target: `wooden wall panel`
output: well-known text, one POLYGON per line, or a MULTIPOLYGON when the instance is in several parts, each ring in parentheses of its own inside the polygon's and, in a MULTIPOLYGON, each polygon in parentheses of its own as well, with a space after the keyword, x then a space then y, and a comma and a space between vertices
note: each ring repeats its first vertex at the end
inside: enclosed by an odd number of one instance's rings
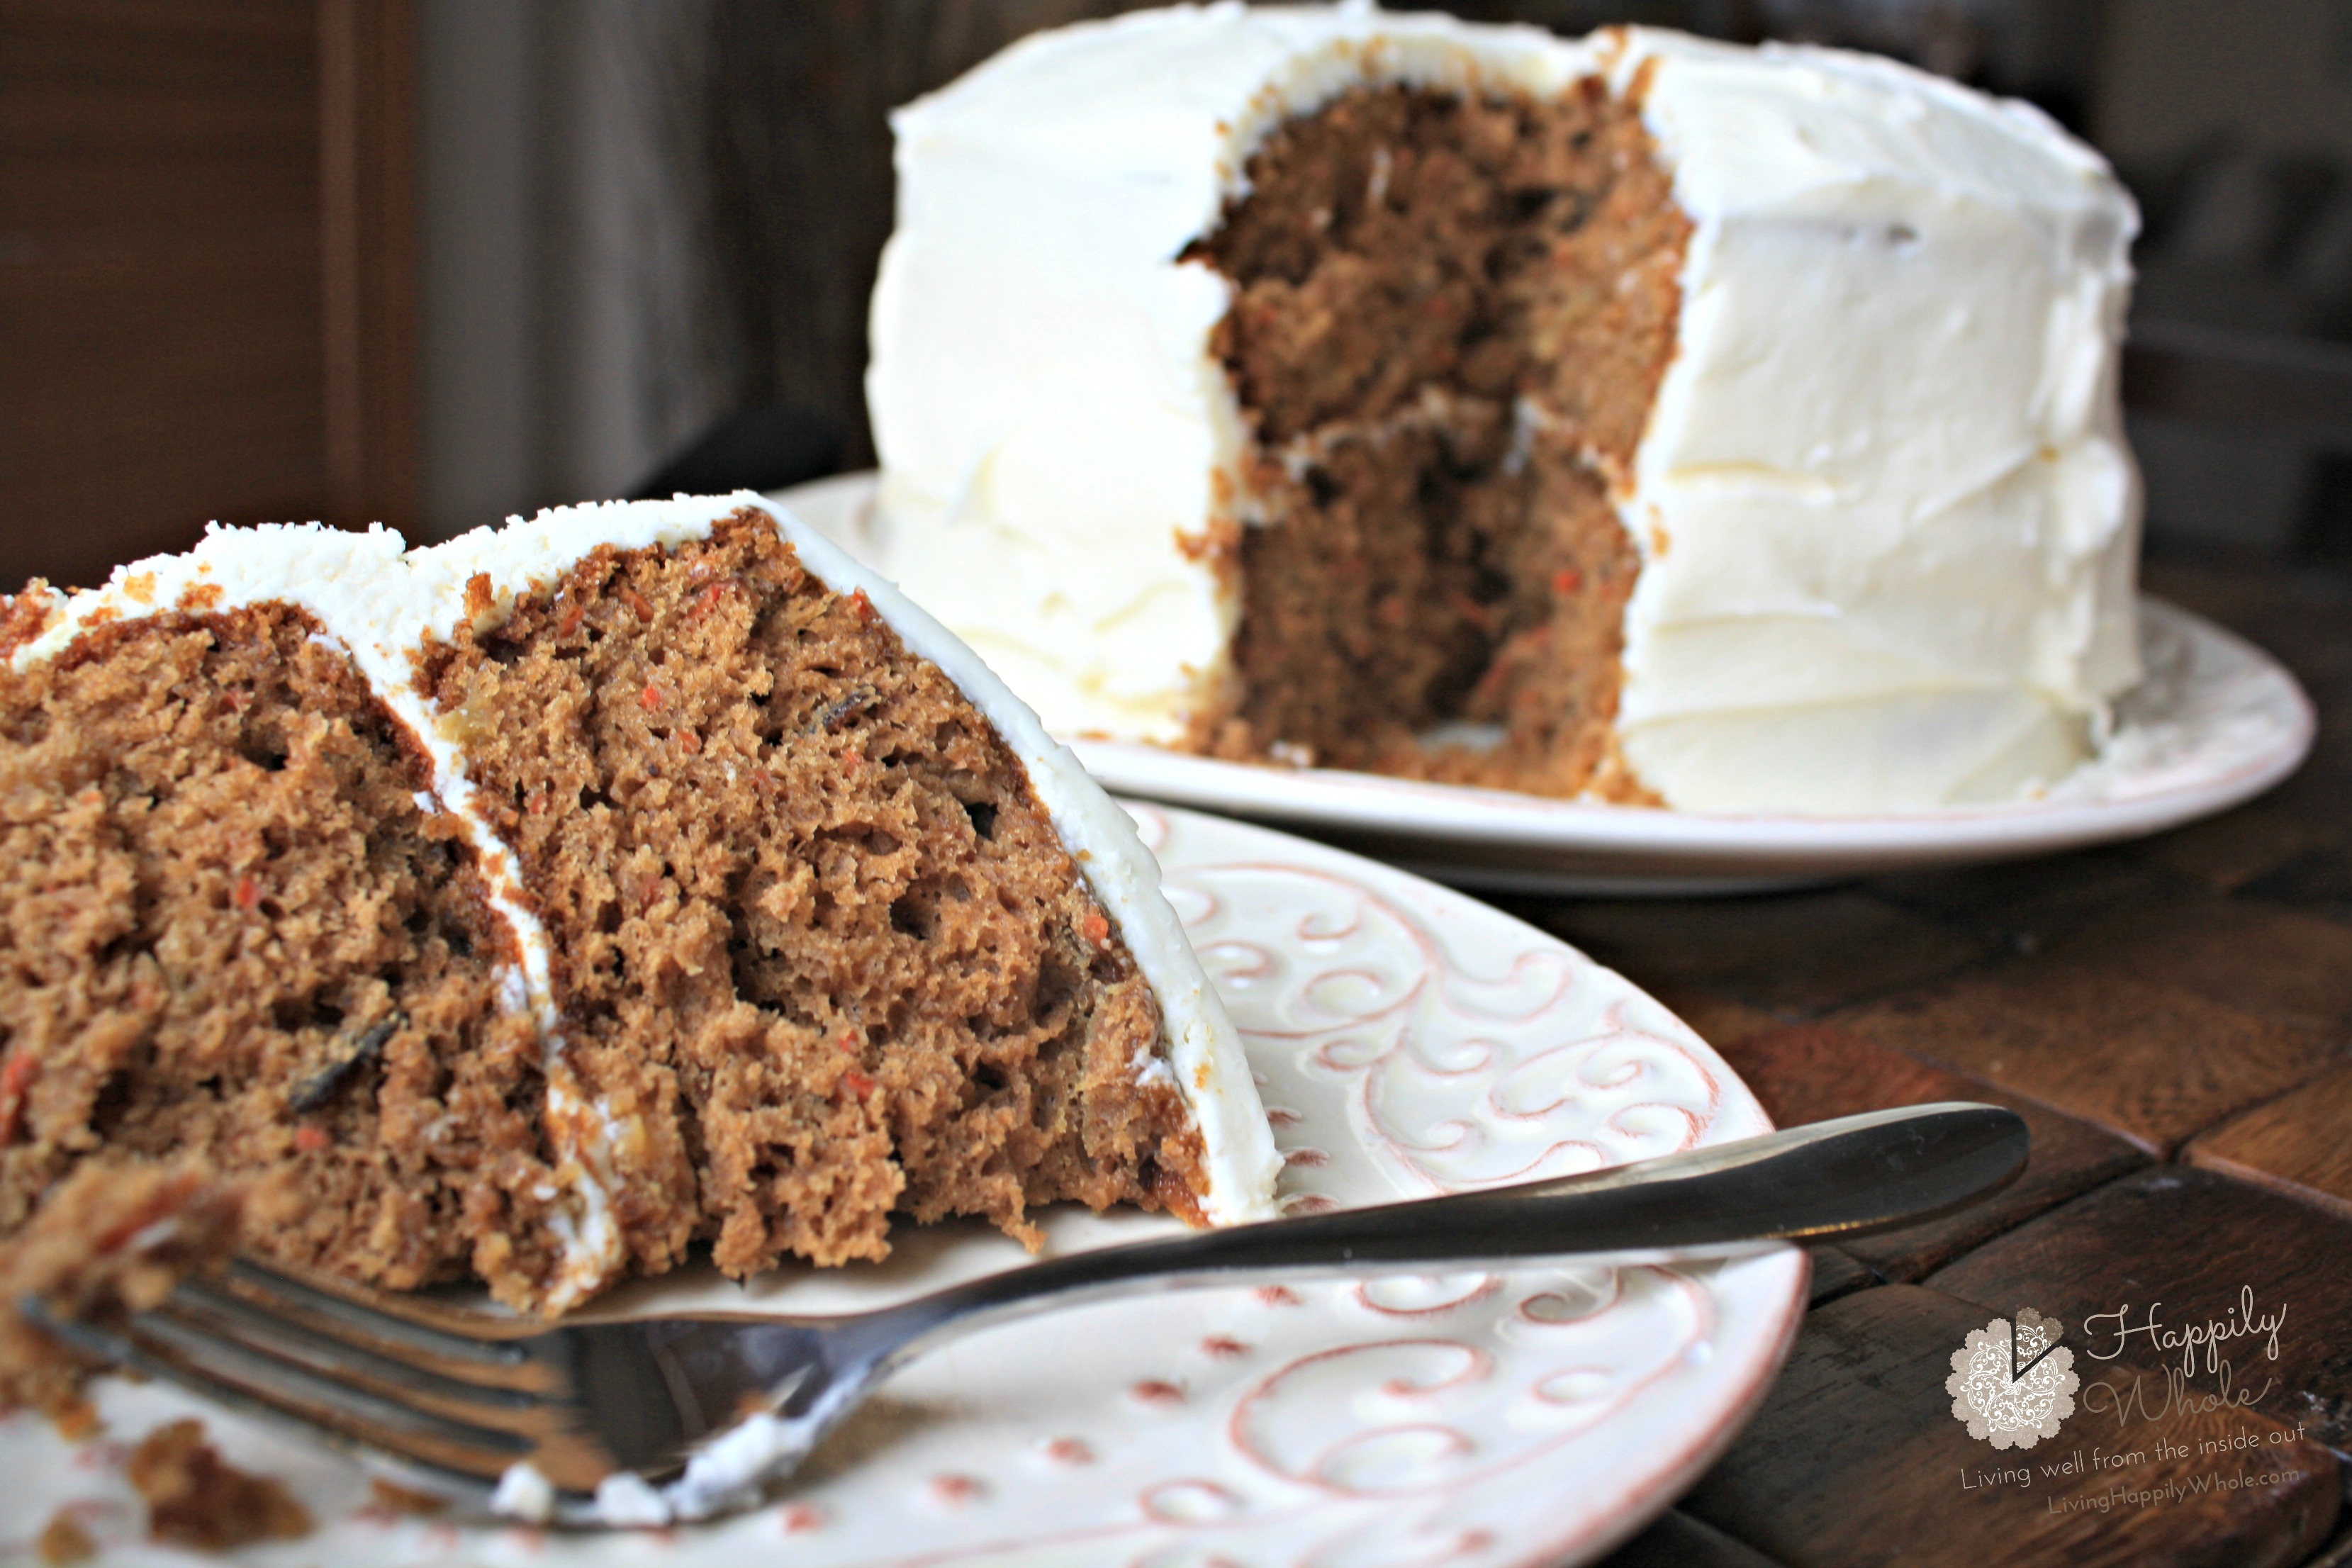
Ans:
POLYGON ((344 521, 380 521, 407 529, 415 512, 419 429, 416 372, 418 314, 415 201, 416 68, 414 19, 407 5, 377 0, 320 0, 320 162, 325 432, 329 513, 344 521))
POLYGON ((405 0, 0 0, 0 584, 35 575, 88 584, 121 559, 191 543, 205 522, 318 518, 350 523, 401 515, 413 485, 413 243, 404 151, 414 121, 405 79, 405 0), (322 90, 338 7, 344 38, 341 102, 322 90), (331 357, 327 325, 340 262, 346 341, 331 357), (356 154, 328 158, 324 132, 340 123, 356 154), (338 206, 352 216, 331 251, 325 216, 338 206), (341 367, 342 403, 331 399, 331 361, 341 367), (404 156, 365 155, 389 139, 404 156))

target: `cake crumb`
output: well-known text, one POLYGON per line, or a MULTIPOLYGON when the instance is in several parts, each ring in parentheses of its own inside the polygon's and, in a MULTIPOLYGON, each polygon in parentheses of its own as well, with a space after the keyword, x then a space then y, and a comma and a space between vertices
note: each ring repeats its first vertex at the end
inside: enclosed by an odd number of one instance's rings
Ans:
POLYGON ((433 1494, 400 1486, 380 1478, 373 1478, 371 1481, 372 1506, 387 1513, 419 1516, 431 1516, 446 1511, 447 1500, 433 1494))
POLYGON ((94 1405, 86 1397, 75 1397, 58 1407, 46 1412, 60 1436, 69 1443, 79 1444, 95 1438, 104 1432, 104 1425, 94 1405))
POLYGON ((250 1475, 226 1463, 205 1438, 203 1422, 193 1418, 172 1422, 151 1432, 131 1455, 127 1473, 131 1485, 150 1504, 149 1537, 158 1542, 211 1551, 225 1551, 260 1541, 299 1539, 312 1531, 311 1516, 275 1479, 250 1475))
POLYGON ((52 1568, 89 1562, 96 1556, 97 1545, 81 1523, 67 1509, 60 1509, 52 1517, 37 1539, 37 1549, 39 1561, 52 1568))

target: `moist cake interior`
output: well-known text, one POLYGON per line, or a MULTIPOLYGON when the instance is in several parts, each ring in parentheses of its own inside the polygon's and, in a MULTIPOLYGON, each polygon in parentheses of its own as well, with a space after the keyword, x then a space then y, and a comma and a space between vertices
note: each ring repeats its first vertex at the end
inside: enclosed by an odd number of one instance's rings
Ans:
POLYGON ((888 1215, 977 1214, 1028 1239, 1027 1207, 1059 1198, 1192 1209, 1201 1149, 1171 1079, 1137 1077, 1161 1024, 1149 986, 1031 792, 1024 767, 945 675, 909 653, 861 595, 841 595, 804 571, 765 515, 746 510, 676 551, 599 549, 490 632, 465 632, 427 657, 421 682, 459 737, 549 931, 568 1058, 610 1112, 616 1216, 636 1268, 667 1268, 697 1236, 714 1236, 720 1267, 739 1274, 793 1253, 825 1264, 884 1255, 888 1215))
POLYGON ((500 1008, 499 972, 515 963, 510 937, 487 909, 473 857, 449 816, 419 806, 427 770, 349 659, 300 610, 275 604, 221 614, 167 614, 97 627, 58 659, 0 676, 0 1236, 21 1228, 44 1193, 83 1159, 193 1161, 232 1180, 292 1173, 306 1201, 299 1214, 256 1233, 253 1244, 279 1259, 404 1288, 469 1269, 509 1295, 527 1294, 547 1271, 539 1044, 528 1019, 500 1008))
POLYGON ((1675 342, 1681 257, 1690 231, 1638 114, 1639 87, 1622 99, 1591 78, 1553 101, 1390 87, 1359 89, 1274 131, 1247 164, 1247 191, 1191 253, 1232 279, 1236 296, 1216 341, 1254 437, 1238 536, 1221 542, 1243 598, 1229 689, 1195 724, 1195 747, 1234 759, 1279 758, 1544 793, 1649 799, 1613 751, 1622 617, 1641 563, 1610 501, 1610 481, 1625 477, 1675 342))
MULTIPOLYGON (((1158 1002, 1003 741, 945 675, 908 650, 862 595, 840 595, 805 572, 766 515, 747 510, 677 548, 600 549, 499 618, 488 611, 420 651, 416 684, 465 748, 479 801, 524 868, 522 898, 549 931, 559 1051, 590 1103, 550 1109, 548 1044, 520 985, 522 952, 457 816, 435 801, 427 761, 344 652, 305 612, 278 602, 214 614, 185 609, 93 626, 59 656, 0 676, 0 1237, 16 1237, 77 1167, 166 1163, 296 1195, 295 1211, 247 1237, 265 1255, 399 1289, 473 1275, 520 1307, 562 1298, 576 1272, 572 1159, 586 1142, 624 1244, 610 1274, 668 1268, 701 1240, 737 1275, 795 1255, 824 1264, 884 1256, 890 1216, 978 1215, 1034 1242, 1031 1206, 1066 1198, 1199 1214, 1200 1135, 1164 1062, 1158 1002)), ((31 593, 8 608, 17 641, 41 619, 31 593)))

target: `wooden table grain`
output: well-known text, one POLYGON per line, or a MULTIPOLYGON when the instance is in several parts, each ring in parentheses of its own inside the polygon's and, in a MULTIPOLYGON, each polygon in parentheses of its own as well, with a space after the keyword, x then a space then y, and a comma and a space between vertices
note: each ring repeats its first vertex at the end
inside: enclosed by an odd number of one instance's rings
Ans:
POLYGON ((2322 713, 2313 759, 2279 790, 2229 815, 2142 842, 2008 866, 1911 874, 1770 896, 1643 902, 1519 899, 1505 907, 1590 951, 1674 1005, 1724 1054, 1782 1124, 1938 1099, 1973 1098, 2012 1106, 2032 1123, 2035 1152, 2022 1179, 1979 1209, 1903 1232, 1815 1249, 1811 1313, 1789 1364, 1757 1416, 1675 1510, 1611 1559, 1612 1568, 1670 1563, 1815 1565, 2159 1563, 2352 1568, 2352 579, 2274 567, 2179 563, 2150 565, 2147 588, 2261 642, 2297 673, 2322 713), (1997 1451, 1952 1417, 1943 1382, 1968 1331, 2029 1306, 2063 1322, 2082 1387, 2058 1437, 1997 1451), (2159 1344, 2147 1323, 2220 1326, 2213 1344, 2159 1344), (2274 1357, 2264 1331, 2229 1337, 2237 1318, 2281 1315, 2274 1357))

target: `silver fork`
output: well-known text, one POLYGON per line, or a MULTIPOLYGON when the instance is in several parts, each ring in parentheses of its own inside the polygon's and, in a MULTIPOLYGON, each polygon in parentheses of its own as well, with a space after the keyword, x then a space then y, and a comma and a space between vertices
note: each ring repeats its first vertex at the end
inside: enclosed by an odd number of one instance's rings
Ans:
POLYGON ((236 1262, 222 1279, 184 1283, 163 1307, 116 1327, 58 1319, 27 1298, 26 1315, 70 1344, 354 1450, 372 1468, 450 1500, 467 1514, 499 1513, 572 1525, 651 1525, 751 1507, 896 1367, 945 1340, 1010 1319, 1141 1290, 1401 1272, 1594 1254, 1624 1259, 1735 1256, 1773 1242, 1855 1236, 1925 1220, 1968 1205, 2011 1181, 2024 1165, 2031 1138, 2021 1118, 1999 1107, 1955 1102, 1851 1117, 1569 1178, 1295 1218, 1056 1257, 873 1311, 832 1317, 691 1317, 550 1327, 236 1262))

